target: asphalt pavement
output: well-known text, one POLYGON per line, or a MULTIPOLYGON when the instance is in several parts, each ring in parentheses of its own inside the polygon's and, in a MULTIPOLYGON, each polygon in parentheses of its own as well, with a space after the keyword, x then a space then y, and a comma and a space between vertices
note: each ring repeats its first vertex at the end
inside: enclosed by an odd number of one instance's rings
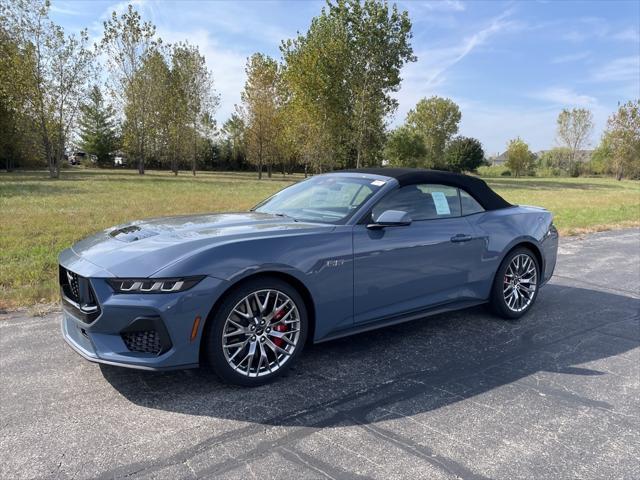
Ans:
POLYGON ((0 315, 0 479, 39 478, 170 478, 246 478, 507 479, 639 479, 640 471, 640 229, 631 229, 563 239, 554 280, 542 289, 532 312, 515 323, 493 317, 482 307, 432 317, 307 348, 290 374, 270 385, 249 389, 223 385, 210 375, 199 370, 155 373, 95 365, 82 359, 65 344, 59 333, 59 312, 36 318, 20 312, 0 315))

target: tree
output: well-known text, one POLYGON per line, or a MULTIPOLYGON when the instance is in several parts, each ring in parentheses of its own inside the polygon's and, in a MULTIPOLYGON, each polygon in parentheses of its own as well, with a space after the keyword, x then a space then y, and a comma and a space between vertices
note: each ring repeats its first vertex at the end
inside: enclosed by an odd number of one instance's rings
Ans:
POLYGON ((30 49, 22 48, 18 42, 14 30, 10 31, 3 5, 0 9, 0 161, 4 164, 6 171, 11 171, 14 167, 28 164, 30 160, 35 160, 40 163, 42 154, 38 147, 39 137, 29 105, 29 77, 28 73, 32 68, 34 57, 30 49))
POLYGON ((243 118, 237 113, 233 113, 229 119, 223 124, 222 133, 223 135, 229 143, 230 149, 229 156, 233 166, 237 168, 243 163, 245 156, 244 134, 245 126, 243 118))
POLYGON ((571 160, 571 156, 572 154, 569 148, 565 147, 556 147, 543 153, 539 160, 542 167, 569 171, 569 167, 571 160))
POLYGON ((95 84, 91 90, 88 97, 88 101, 82 104, 80 108, 81 115, 79 119, 79 124, 80 146, 86 153, 96 155, 98 164, 105 166, 111 164, 111 153, 115 150, 117 137, 116 135, 114 117, 115 113, 114 109, 110 105, 106 105, 100 88, 95 84))
POLYGON ((532 169, 534 162, 534 155, 529 149, 528 145, 521 139, 519 137, 508 142, 506 167, 517 177, 527 173, 532 169))
POLYGON ((65 34, 63 29, 48 19, 49 2, 36 0, 16 0, 7 6, 1 4, 3 22, 7 24, 9 32, 13 32, 19 48, 27 52, 28 62, 23 65, 26 69, 24 76, 25 107, 37 125, 39 139, 47 162, 50 178, 58 178, 68 138, 81 102, 86 92, 88 79, 92 77, 91 73, 94 57, 88 48, 88 35, 86 29, 80 32, 79 37, 65 34))
POLYGON ((597 174, 606 174, 611 173, 612 146, 610 141, 610 137, 605 132, 602 136, 600 144, 595 148, 590 158, 589 167, 592 173, 597 174))
POLYGON ((395 3, 390 9, 386 1, 365 0, 362 4, 359 0, 340 0, 333 4, 329 4, 329 16, 338 19, 345 31, 349 53, 346 72, 347 77, 345 86, 350 89, 352 120, 353 147, 356 153, 356 167, 376 164, 384 136, 384 119, 397 108, 397 101, 389 95, 398 90, 401 82, 400 71, 404 64, 416 60, 410 43, 411 35, 411 23, 407 11, 399 12, 395 3))
POLYGON ((633 100, 619 106, 618 111, 608 118, 607 128, 604 134, 602 142, 610 150, 609 161, 611 172, 612 170, 619 181, 625 176, 633 178, 640 176, 640 100, 633 100))
POLYGON ((402 167, 422 167, 425 159, 426 149, 422 137, 404 125, 391 132, 388 136, 384 152, 384 157, 388 160, 390 165, 402 167))
POLYGON ((204 56, 200 54, 198 48, 187 43, 179 43, 173 47, 172 58, 172 74, 177 95, 182 100, 187 121, 190 128, 190 143, 189 148, 190 152, 192 173, 196 176, 196 162, 199 150, 198 145, 200 136, 204 129, 204 119, 212 119, 219 98, 213 93, 213 81, 212 76, 206 65, 204 56))
POLYGON ((282 76, 282 84, 283 109, 294 126, 287 132, 298 146, 298 155, 305 168, 305 175, 310 168, 317 172, 339 165, 346 166, 348 162, 350 133, 350 92, 346 85, 349 49, 346 29, 339 19, 329 17, 323 9, 322 15, 313 19, 306 34, 282 43, 281 50, 284 61, 282 76))
POLYGON ((484 163, 484 152, 481 144, 479 140, 472 138, 459 136, 453 139, 446 148, 444 157, 447 169, 454 172, 474 171, 484 163))
POLYGON ((560 142, 568 148, 570 153, 568 168, 570 174, 577 176, 578 171, 576 166, 577 154, 581 150, 588 144, 589 138, 593 130, 593 118, 592 113, 587 109, 577 108, 570 109, 563 109, 560 113, 557 119, 557 136, 560 142))
POLYGON ((267 167, 269 177, 271 177, 273 163, 277 154, 277 146, 276 137, 279 131, 277 123, 278 119, 277 89, 278 75, 278 65, 276 61, 265 55, 257 53, 248 58, 246 69, 247 79, 241 97, 242 103, 241 112, 244 118, 245 128, 245 143, 248 161, 257 167, 258 179, 262 178, 263 167, 267 167))
POLYGON ((379 164, 387 116, 397 108, 397 102, 390 95, 399 89, 401 68, 404 64, 416 60, 410 44, 411 25, 407 12, 398 12, 396 5, 390 8, 386 2, 340 0, 328 4, 312 22, 306 34, 284 42, 281 48, 284 61, 284 76, 289 92, 286 102, 289 118, 295 118, 297 137, 302 141, 298 155, 304 164, 320 171, 338 164, 345 167, 379 164))
POLYGON ((145 60, 162 41, 155 38, 155 26, 148 22, 142 22, 140 14, 129 4, 127 11, 120 16, 114 11, 109 19, 104 22, 104 34, 100 43, 101 53, 106 56, 110 79, 111 92, 119 103, 120 110, 126 112, 126 120, 123 126, 124 147, 131 158, 137 161, 139 174, 144 174, 145 163, 149 138, 148 132, 149 112, 149 99, 153 85, 144 82, 151 77, 138 74, 145 60))
POLYGON ((444 154, 447 143, 458 131, 461 115, 459 107, 452 100, 434 96, 419 101, 414 109, 410 110, 406 119, 407 126, 422 137, 427 151, 426 160, 426 166, 434 168, 445 168, 444 154))

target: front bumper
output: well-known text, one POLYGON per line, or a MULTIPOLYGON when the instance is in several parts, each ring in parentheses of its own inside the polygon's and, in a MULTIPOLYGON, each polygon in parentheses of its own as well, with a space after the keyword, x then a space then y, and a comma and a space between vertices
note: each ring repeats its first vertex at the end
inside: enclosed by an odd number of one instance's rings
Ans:
POLYGON ((88 280, 99 306, 99 315, 94 319, 88 320, 67 302, 62 302, 63 313, 61 324, 62 336, 72 349, 89 361, 146 370, 165 370, 197 367, 199 363, 200 344, 203 327, 213 305, 227 287, 227 282, 213 277, 206 277, 194 287, 184 292, 156 294, 116 294, 104 278, 95 278, 85 274, 92 272, 83 271, 79 262, 61 264, 65 269, 75 268, 74 272, 88 280), (199 316, 199 324, 193 336, 194 323, 199 316), (148 332, 154 333, 152 337, 146 336, 148 332))

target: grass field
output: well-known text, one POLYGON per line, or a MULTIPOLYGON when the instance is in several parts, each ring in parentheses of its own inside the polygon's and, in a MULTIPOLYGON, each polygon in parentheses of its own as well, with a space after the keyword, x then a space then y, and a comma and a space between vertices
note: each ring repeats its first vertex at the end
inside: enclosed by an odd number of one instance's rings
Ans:
MULTIPOLYGON (((284 178, 280 174, 269 180, 257 181, 253 173, 199 173, 197 177, 185 174, 176 177, 166 172, 148 172, 143 178, 132 171, 77 170, 63 172, 61 180, 49 180, 44 172, 0 173, 0 310, 57 301, 58 291, 56 281, 57 253, 79 239, 109 226, 140 218, 187 213, 246 210, 270 194, 303 177, 297 176, 284 178)), ((487 182, 510 202, 544 206, 554 212, 557 226, 564 235, 622 227, 640 225, 640 182, 622 181, 600 178, 492 178, 487 182)))

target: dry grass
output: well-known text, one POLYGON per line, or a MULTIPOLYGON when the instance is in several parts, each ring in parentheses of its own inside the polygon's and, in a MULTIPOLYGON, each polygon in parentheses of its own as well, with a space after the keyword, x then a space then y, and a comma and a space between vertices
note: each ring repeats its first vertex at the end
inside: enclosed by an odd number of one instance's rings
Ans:
MULTIPOLYGON (((267 196, 301 178, 276 176, 271 180, 257 181, 252 173, 199 173, 197 177, 185 174, 176 177, 166 172, 148 172, 143 178, 132 171, 77 170, 64 172, 61 180, 49 180, 44 172, 19 172, 0 175, 0 223, 2 227, 0 255, 0 310, 56 301, 58 294, 56 282, 57 253, 75 241, 103 228, 135 219, 189 213, 245 210, 267 196)), ((557 225, 563 235, 627 226, 640 225, 640 183, 591 178, 569 179, 565 178, 533 179, 488 179, 489 184, 511 202, 544 206, 555 212, 557 225)))

